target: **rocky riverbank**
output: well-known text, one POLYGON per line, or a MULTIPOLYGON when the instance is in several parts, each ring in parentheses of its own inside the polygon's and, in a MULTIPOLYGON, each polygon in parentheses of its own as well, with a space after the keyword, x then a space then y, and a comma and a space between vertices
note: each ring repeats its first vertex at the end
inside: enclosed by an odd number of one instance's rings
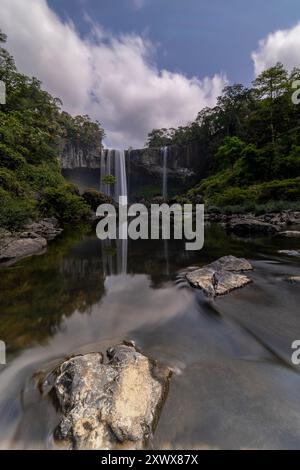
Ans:
MULTIPOLYGON (((239 235, 263 234, 272 235, 279 233, 283 233, 286 237, 288 232, 287 227, 300 225, 300 212, 296 211, 282 211, 277 213, 268 213, 261 215, 256 215, 252 213, 246 214, 231 214, 231 215, 216 213, 205 213, 205 221, 212 222, 221 223, 230 231, 239 235)), ((289 231, 295 235, 295 231, 289 231)))
POLYGON ((63 229, 59 227, 57 219, 53 218, 48 218, 25 225, 21 232, 12 233, 6 230, 2 230, 0 237, 0 263, 12 264, 23 258, 34 255, 41 254, 46 250, 48 243, 62 233, 63 229))

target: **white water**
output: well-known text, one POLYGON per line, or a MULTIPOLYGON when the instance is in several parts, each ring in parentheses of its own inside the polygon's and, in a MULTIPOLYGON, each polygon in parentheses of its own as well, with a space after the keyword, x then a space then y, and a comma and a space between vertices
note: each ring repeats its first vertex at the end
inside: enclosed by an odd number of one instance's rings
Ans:
POLYGON ((167 146, 162 149, 163 153, 163 191, 162 195, 164 199, 167 199, 168 194, 167 177, 167 166, 168 152, 168 148, 167 146))
MULTIPOLYGON (((101 158, 100 187, 100 191, 107 195, 114 197, 115 201, 119 203, 119 198, 123 198, 121 204, 127 204, 127 181, 125 155, 124 150, 109 150, 106 152, 102 152, 101 158), (116 182, 111 185, 103 183, 103 178, 109 175, 116 177, 116 182)), ((118 239, 114 241, 110 240, 106 240, 106 244, 103 245, 107 248, 115 248, 116 252, 115 256, 103 256, 105 268, 104 270, 106 274, 110 275, 115 274, 126 274, 127 270, 128 247, 127 232, 127 224, 122 224, 119 228, 119 235, 118 239)))
POLYGON ((125 154, 124 150, 109 150, 106 152, 102 152, 101 158, 100 173, 100 191, 109 196, 113 196, 117 203, 119 201, 119 197, 123 196, 127 198, 127 178, 126 173, 125 154), (103 183, 103 179, 110 174, 116 178, 116 183, 111 185, 103 183))

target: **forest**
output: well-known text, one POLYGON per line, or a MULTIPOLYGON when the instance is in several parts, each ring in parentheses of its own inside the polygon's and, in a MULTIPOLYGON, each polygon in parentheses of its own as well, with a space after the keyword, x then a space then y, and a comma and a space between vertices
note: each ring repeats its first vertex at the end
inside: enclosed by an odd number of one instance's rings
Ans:
POLYGON ((14 59, 5 49, 6 35, 0 32, 0 80, 6 84, 6 104, 0 106, 0 227, 10 230, 16 230, 30 219, 36 219, 40 217, 55 217, 62 223, 83 219, 90 214, 90 208, 75 185, 66 182, 61 173, 58 157, 64 139, 89 145, 97 142, 101 143, 104 133, 100 123, 91 121, 87 115, 74 117, 62 110, 62 102, 42 89, 41 83, 38 79, 29 77, 18 72, 14 59))
POLYGON ((206 108, 200 111, 195 121, 176 129, 155 129, 148 135, 147 146, 151 147, 175 145, 181 146, 196 140, 200 145, 202 158, 209 159, 208 177, 201 181, 185 195, 178 198, 179 201, 204 201, 208 210, 240 211, 259 210, 278 210, 299 207, 300 191, 300 106, 295 103, 295 90, 294 85, 300 77, 300 70, 296 68, 290 73, 279 63, 260 74, 253 82, 251 89, 238 84, 226 87, 213 108, 206 108))

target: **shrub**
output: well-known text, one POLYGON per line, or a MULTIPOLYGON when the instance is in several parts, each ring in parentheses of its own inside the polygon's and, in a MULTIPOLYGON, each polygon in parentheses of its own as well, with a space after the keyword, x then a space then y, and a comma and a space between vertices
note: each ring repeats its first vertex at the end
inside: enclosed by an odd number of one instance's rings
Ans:
POLYGON ((53 216, 64 222, 77 221, 86 217, 90 214, 90 210, 83 198, 69 191, 68 184, 57 188, 46 188, 41 195, 39 207, 41 212, 49 217, 53 216))
POLYGON ((35 203, 31 200, 12 197, 8 192, 0 188, 0 226, 9 230, 12 231, 20 229, 29 219, 35 216, 35 203))

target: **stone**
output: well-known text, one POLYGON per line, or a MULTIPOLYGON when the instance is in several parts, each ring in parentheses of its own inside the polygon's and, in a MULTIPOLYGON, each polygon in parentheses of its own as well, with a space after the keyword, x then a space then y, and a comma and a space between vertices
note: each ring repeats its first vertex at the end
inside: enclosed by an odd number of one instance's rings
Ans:
POLYGON ((5 240, 2 245, 0 252, 0 262, 9 262, 13 260, 19 259, 36 254, 43 252, 47 245, 47 239, 40 237, 36 238, 9 238, 5 240))
POLYGON ((102 354, 98 352, 71 357, 56 368, 50 375, 54 376, 53 383, 49 390, 49 381, 48 376, 40 385, 40 389, 43 393, 47 389, 47 395, 54 397, 54 403, 57 403, 62 414, 62 418, 54 433, 55 439, 72 449, 141 449, 145 447, 151 438, 156 426, 163 405, 167 395, 169 381, 171 374, 170 370, 149 359, 140 352, 131 344, 125 343, 108 349, 106 364, 102 354))
POLYGON ((44 238, 49 241, 52 240, 62 233, 63 230, 58 226, 58 222, 56 218, 47 218, 24 226, 23 233, 27 233, 30 238, 34 238, 35 236, 39 236, 44 238))
POLYGON ((288 279, 288 281, 294 284, 295 283, 300 283, 300 276, 290 276, 288 279))
POLYGON ((300 257, 300 250, 279 250, 278 253, 281 254, 288 255, 286 256, 300 257))
POLYGON ((280 235, 288 238, 300 238, 300 231, 283 231, 285 232, 280 232, 280 235))
POLYGON ((272 235, 278 232, 278 228, 274 225, 270 223, 266 222, 253 218, 249 218, 245 219, 232 219, 227 226, 229 230, 239 235, 257 234, 261 234, 272 235))
POLYGON ((216 261, 200 269, 187 273, 186 277, 190 284, 194 287, 200 288, 207 296, 219 296, 227 294, 235 289, 243 287, 252 282, 250 278, 240 272, 253 270, 252 265, 246 260, 242 258, 237 258, 231 255, 223 257, 216 261))

